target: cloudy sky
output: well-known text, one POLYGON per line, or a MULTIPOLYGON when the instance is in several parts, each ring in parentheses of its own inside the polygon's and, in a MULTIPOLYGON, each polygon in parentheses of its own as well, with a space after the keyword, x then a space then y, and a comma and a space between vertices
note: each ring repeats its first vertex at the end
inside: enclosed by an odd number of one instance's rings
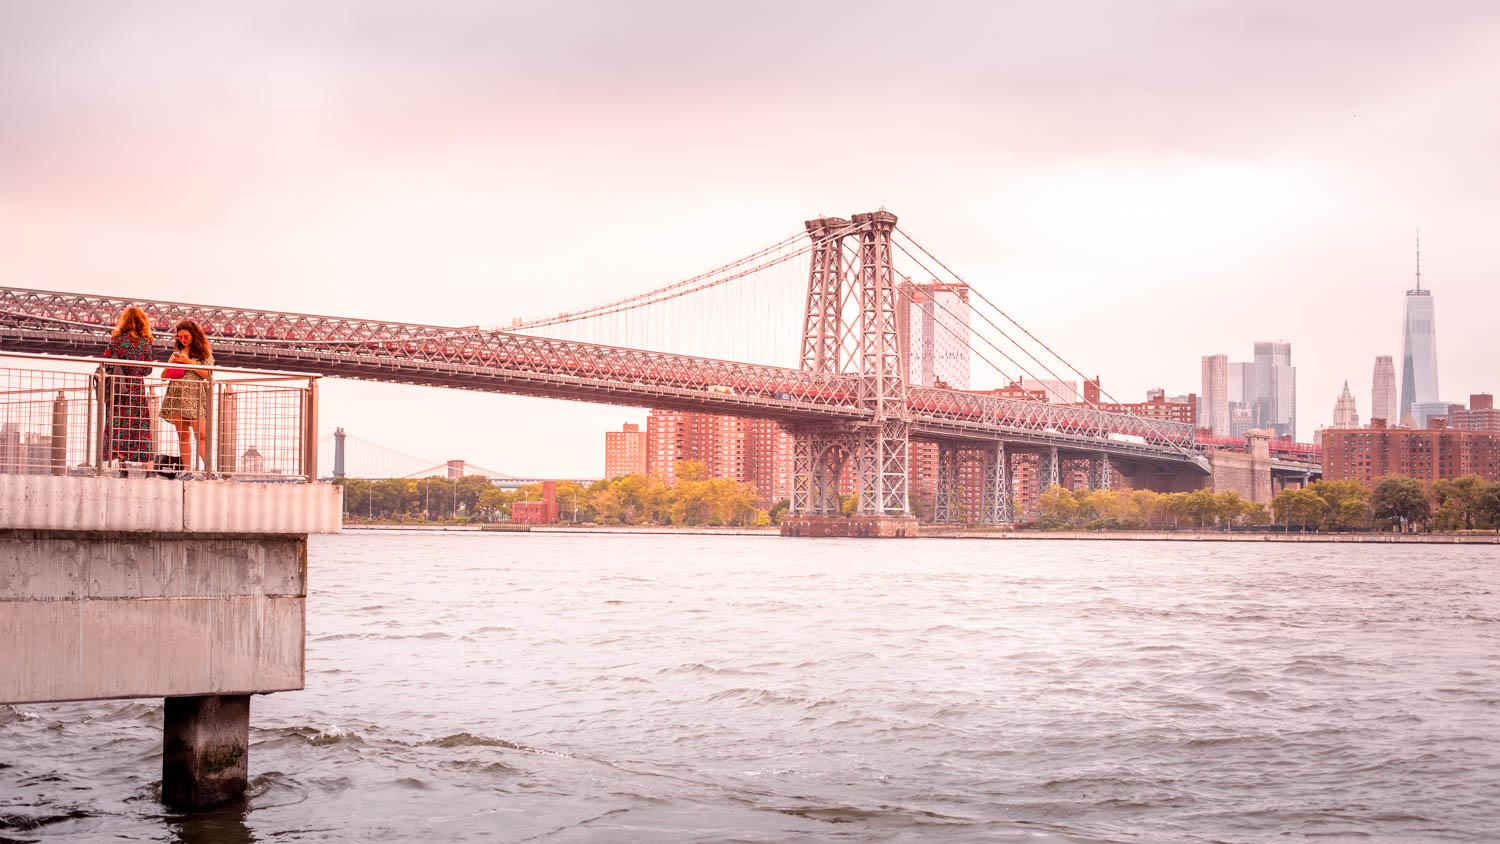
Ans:
MULTIPOLYGON (((1307 2, 877 3, 348 2, 227 4, 0 1, 0 262, 6 285, 462 325, 544 314, 681 279, 794 232, 807 217, 884 208, 957 271, 1122 397, 1197 391, 1201 354, 1248 360, 1255 339, 1292 341, 1302 439, 1327 421, 1346 377, 1367 416, 1373 357, 1399 354, 1402 293, 1412 283, 1414 230, 1422 228, 1424 281, 1436 294, 1442 396, 1496 390, 1500 191, 1500 6, 1490 3, 1307 2)), ((602 432, 645 411, 336 381, 325 385, 323 420, 416 456, 454 457, 515 474, 590 476, 602 471, 602 432)))

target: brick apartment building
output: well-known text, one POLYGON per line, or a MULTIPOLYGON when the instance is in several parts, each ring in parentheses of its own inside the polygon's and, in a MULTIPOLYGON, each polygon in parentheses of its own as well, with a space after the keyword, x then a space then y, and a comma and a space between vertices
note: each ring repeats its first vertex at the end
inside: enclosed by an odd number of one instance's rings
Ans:
POLYGON ((1355 480, 1370 489, 1384 475, 1400 475, 1427 482, 1473 474, 1489 482, 1500 481, 1500 436, 1484 432, 1449 428, 1443 418, 1433 418, 1426 429, 1389 428, 1381 419, 1372 420, 1372 427, 1360 429, 1328 429, 1323 432, 1323 476, 1325 480, 1355 480))
POLYGON ((608 479, 618 478, 631 474, 644 474, 648 473, 647 450, 647 432, 640 430, 639 425, 632 423, 624 423, 621 431, 605 431, 605 468, 604 477, 608 479))
POLYGON ((1492 394, 1471 394, 1468 409, 1451 409, 1446 427, 1463 430, 1486 432, 1500 436, 1500 413, 1494 407, 1492 394))
MULTIPOLYGON (((741 481, 755 486, 760 506, 768 506, 791 495, 792 438, 772 420, 687 412, 654 410, 649 414, 644 438, 645 472, 669 485, 676 484, 678 464, 684 461, 702 461, 710 478, 741 481)), ((606 441, 606 464, 610 460, 606 441)))
POLYGON ((1096 406, 1101 410, 1114 413, 1123 413, 1141 417, 1197 425, 1197 394, 1189 393, 1184 401, 1172 401, 1166 397, 1163 390, 1157 389, 1148 391, 1148 401, 1136 403, 1118 403, 1101 401, 1100 379, 1096 378, 1084 381, 1084 401, 1079 406, 1092 407, 1096 406))

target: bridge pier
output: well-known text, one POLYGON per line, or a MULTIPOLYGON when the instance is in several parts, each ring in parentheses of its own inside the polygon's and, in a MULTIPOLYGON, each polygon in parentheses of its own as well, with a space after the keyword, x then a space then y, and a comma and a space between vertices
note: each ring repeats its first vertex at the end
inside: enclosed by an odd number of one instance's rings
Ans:
POLYGON ((797 516, 789 515, 783 518, 780 532, 782 536, 798 537, 883 538, 911 538, 919 535, 918 520, 914 516, 855 515, 850 517, 836 516, 797 516))
POLYGON ((162 801, 173 808, 192 809, 221 805, 238 798, 248 787, 248 768, 250 695, 241 694, 170 697, 165 699, 163 736, 162 801))

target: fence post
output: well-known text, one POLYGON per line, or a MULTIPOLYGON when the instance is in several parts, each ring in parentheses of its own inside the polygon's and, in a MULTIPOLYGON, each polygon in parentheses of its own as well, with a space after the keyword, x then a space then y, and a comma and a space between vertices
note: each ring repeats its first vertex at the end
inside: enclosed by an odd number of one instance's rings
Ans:
POLYGON ((108 393, 108 377, 105 366, 101 364, 94 375, 95 389, 91 391, 91 400, 96 404, 90 416, 96 423, 96 431, 90 438, 89 446, 91 453, 91 459, 96 475, 102 472, 107 439, 105 430, 108 393))
POLYGON ((204 440, 202 444, 203 448, 204 472, 212 477, 218 465, 216 446, 218 440, 215 429, 216 416, 215 412, 215 389, 216 385, 214 381, 215 371, 209 370, 205 385, 206 395, 203 411, 206 417, 201 421, 204 440))
POLYGON ((67 421, 68 415, 67 400, 64 392, 59 390, 54 400, 52 410, 50 452, 51 474, 62 475, 66 473, 67 453, 67 421))
POLYGON ((222 384, 218 399, 217 454, 217 468, 222 475, 232 475, 239 471, 238 461, 239 447, 237 392, 232 384, 222 384))
POLYGON ((318 397, 317 392, 317 379, 309 377, 305 395, 303 430, 303 473, 307 482, 314 482, 317 478, 317 458, 318 444, 316 432, 317 426, 318 397))

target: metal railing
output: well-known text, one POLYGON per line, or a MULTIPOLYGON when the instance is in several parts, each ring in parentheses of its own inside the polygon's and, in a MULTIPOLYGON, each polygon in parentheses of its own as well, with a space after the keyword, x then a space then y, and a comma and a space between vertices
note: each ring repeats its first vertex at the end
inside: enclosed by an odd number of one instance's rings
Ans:
POLYGON ((187 471, 195 478, 266 481, 314 481, 317 476, 317 375, 217 367, 191 367, 208 372, 206 380, 187 380, 168 398, 167 363, 0 352, 0 474, 91 475, 121 473, 175 477, 187 471), (163 399, 167 399, 169 416, 198 418, 176 423, 162 417, 163 399), (184 431, 188 461, 182 463, 184 431))

